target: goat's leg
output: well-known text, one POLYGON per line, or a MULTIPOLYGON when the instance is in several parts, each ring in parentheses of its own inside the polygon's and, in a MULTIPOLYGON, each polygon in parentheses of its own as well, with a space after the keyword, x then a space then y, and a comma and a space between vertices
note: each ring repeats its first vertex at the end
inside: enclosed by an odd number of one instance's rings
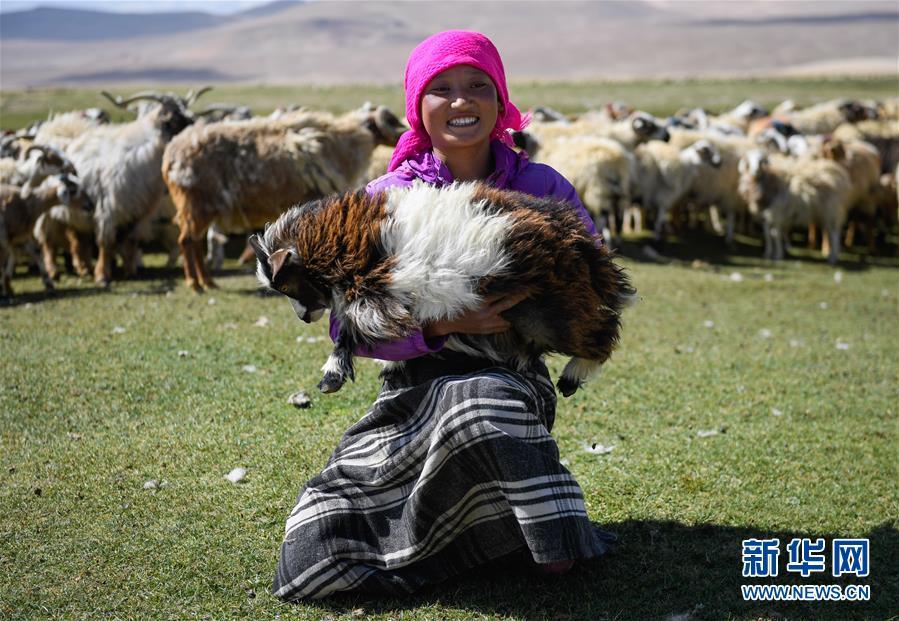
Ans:
POLYGON ((317 387, 324 393, 332 393, 340 390, 347 378, 354 381, 355 377, 353 363, 353 352, 355 348, 355 344, 345 328, 341 328, 334 348, 322 368, 323 376, 317 387))
POLYGON ((179 236, 178 243, 181 249, 183 260, 183 267, 185 275, 185 282, 188 287, 198 292, 202 292, 202 287, 198 281, 195 252, 196 245, 188 229, 183 228, 179 236))
POLYGON ((11 284, 11 278, 14 270, 15 262, 14 255, 9 247, 0 239, 0 270, 2 270, 2 280, 0 280, 0 297, 5 298, 13 297, 13 290, 11 284))
POLYGON ((204 254, 204 245, 202 239, 194 239, 194 256, 195 256, 200 285, 205 289, 214 289, 218 288, 211 276, 208 269, 204 254))
POLYGON ((827 260, 830 265, 836 265, 838 261, 838 257, 840 249, 840 227, 834 224, 828 227, 828 234, 830 241, 830 247, 828 250, 828 256, 827 260))
POLYGON ((55 291, 55 287, 53 281, 46 268, 43 258, 37 248, 33 241, 29 241, 24 245, 24 249, 28 255, 37 266, 44 286, 47 292, 51 292, 55 291))
POLYGON ((97 262, 94 271, 94 278, 96 283, 104 286, 109 286, 111 279, 111 275, 112 267, 111 263, 114 252, 112 248, 104 242, 100 242, 97 262))
POLYGON ((568 397, 574 394, 583 384, 586 379, 600 369, 601 364, 595 360, 576 357, 572 357, 566 365, 556 385, 559 390, 564 397, 568 397))
POLYGON ((812 222, 808 224, 807 231, 807 249, 813 250, 817 248, 817 228, 816 223, 812 222))
POLYGON ((79 234, 74 230, 70 228, 65 228, 65 234, 69 245, 69 249, 72 259, 72 263, 76 273, 80 277, 85 277, 91 272, 91 259, 89 249, 89 244, 83 244, 79 234))
POLYGON ((56 263, 55 250, 49 242, 44 241, 40 243, 41 251, 41 261, 43 264, 45 272, 47 273, 51 280, 58 281, 60 277, 60 272, 56 263))

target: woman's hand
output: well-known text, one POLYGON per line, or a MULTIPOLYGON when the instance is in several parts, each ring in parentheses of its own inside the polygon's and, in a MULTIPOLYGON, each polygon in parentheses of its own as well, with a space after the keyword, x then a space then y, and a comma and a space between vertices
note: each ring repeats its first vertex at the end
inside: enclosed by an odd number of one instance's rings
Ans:
POLYGON ((437 321, 424 326, 423 331, 425 338, 435 338, 453 333, 470 334, 488 334, 502 332, 510 328, 511 324, 501 317, 500 313, 506 311, 525 299, 528 294, 496 294, 485 297, 480 307, 469 311, 453 319, 437 321))

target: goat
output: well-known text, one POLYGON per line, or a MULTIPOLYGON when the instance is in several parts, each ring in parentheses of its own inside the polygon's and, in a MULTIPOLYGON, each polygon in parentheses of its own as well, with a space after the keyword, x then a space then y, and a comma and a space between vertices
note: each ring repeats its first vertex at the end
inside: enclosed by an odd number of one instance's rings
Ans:
MULTIPOLYGON (((357 346, 397 338, 432 321, 451 318, 478 306, 485 295, 521 292, 529 297, 502 315, 513 326, 506 332, 490 335, 452 335, 445 347, 521 368, 545 352, 559 352, 572 356, 556 386, 568 397, 609 358, 619 339, 621 311, 634 292, 621 268, 614 264, 607 246, 597 247, 576 212, 564 201, 493 189, 479 183, 456 183, 441 189, 418 182, 410 188, 394 188, 371 197, 362 190, 293 207, 267 228, 262 238, 254 235, 249 240, 257 255, 257 276, 263 285, 288 297, 298 317, 307 323, 318 319, 329 306, 342 325, 332 353, 325 364, 320 388, 324 393, 338 391, 347 378, 354 379, 352 356, 357 346)), ((388 375, 398 369, 394 366, 384 369, 388 375)))
MULTIPOLYGON (((182 98, 153 94, 139 94, 126 99, 114 98, 104 91, 105 96, 118 106, 124 108, 130 103, 140 100, 150 100, 157 105, 136 120, 126 124, 101 126, 88 131, 74 140, 67 149, 67 153, 74 163, 83 182, 84 189, 95 205, 96 239, 99 255, 95 269, 95 280, 107 286, 111 279, 112 262, 118 233, 127 227, 138 230, 155 219, 165 188, 160 170, 164 148, 172 138, 193 122, 193 115, 184 107, 182 98)), ((136 245, 136 239, 129 235, 127 243, 136 245)))
POLYGON ((176 209, 187 285, 197 291, 215 286, 204 260, 202 247, 208 227, 215 221, 220 232, 258 228, 279 215, 286 206, 352 188, 366 171, 373 150, 377 144, 395 145, 404 127, 388 109, 381 107, 372 111, 354 112, 338 119, 322 113, 288 113, 277 120, 255 120, 198 126, 174 139, 165 152, 162 171, 176 209))

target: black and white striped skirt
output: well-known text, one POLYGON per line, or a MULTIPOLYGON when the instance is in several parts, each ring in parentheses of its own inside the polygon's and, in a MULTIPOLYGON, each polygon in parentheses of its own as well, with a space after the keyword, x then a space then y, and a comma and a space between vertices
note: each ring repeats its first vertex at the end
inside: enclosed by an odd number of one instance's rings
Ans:
POLYGON ((274 595, 288 601, 319 598, 342 591, 394 594, 411 592, 517 551, 527 551, 537 563, 598 557, 609 549, 608 536, 590 525, 579 484, 559 461, 558 447, 550 435, 555 413, 556 394, 545 366, 540 362, 523 374, 451 352, 407 361, 405 377, 388 380, 367 414, 347 431, 322 472, 306 484, 288 518, 273 588, 274 595))

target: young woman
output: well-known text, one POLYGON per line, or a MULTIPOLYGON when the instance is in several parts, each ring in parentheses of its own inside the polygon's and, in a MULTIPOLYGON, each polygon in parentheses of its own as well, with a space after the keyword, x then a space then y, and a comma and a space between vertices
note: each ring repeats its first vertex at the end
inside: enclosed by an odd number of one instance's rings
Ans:
MULTIPOLYGON (((549 433, 554 422, 556 395, 545 365, 538 363, 523 373, 443 348, 451 333, 492 333, 509 329, 501 313, 524 299, 519 295, 488 298, 479 310, 427 325, 403 339, 355 352, 375 359, 406 360, 404 378, 385 385, 368 413, 347 431, 322 472, 307 483, 289 517, 273 589, 275 596, 291 601, 321 597, 340 591, 361 591, 392 594, 410 592, 512 553, 526 553, 544 573, 564 573, 579 559, 595 558, 608 550, 609 536, 590 525, 578 483, 559 462, 558 447, 549 433)), ((567 200, 582 217, 585 227, 595 236, 594 224, 571 185, 556 171, 512 150, 509 130, 520 130, 527 122, 509 99, 502 62, 495 46, 482 34, 466 31, 447 31, 430 36, 412 51, 405 72, 406 116, 411 128, 400 138, 386 175, 367 185, 370 194, 420 180, 438 186, 457 181, 479 180, 496 187, 567 200)), ((332 319, 331 334, 334 339, 340 327, 332 319)))

